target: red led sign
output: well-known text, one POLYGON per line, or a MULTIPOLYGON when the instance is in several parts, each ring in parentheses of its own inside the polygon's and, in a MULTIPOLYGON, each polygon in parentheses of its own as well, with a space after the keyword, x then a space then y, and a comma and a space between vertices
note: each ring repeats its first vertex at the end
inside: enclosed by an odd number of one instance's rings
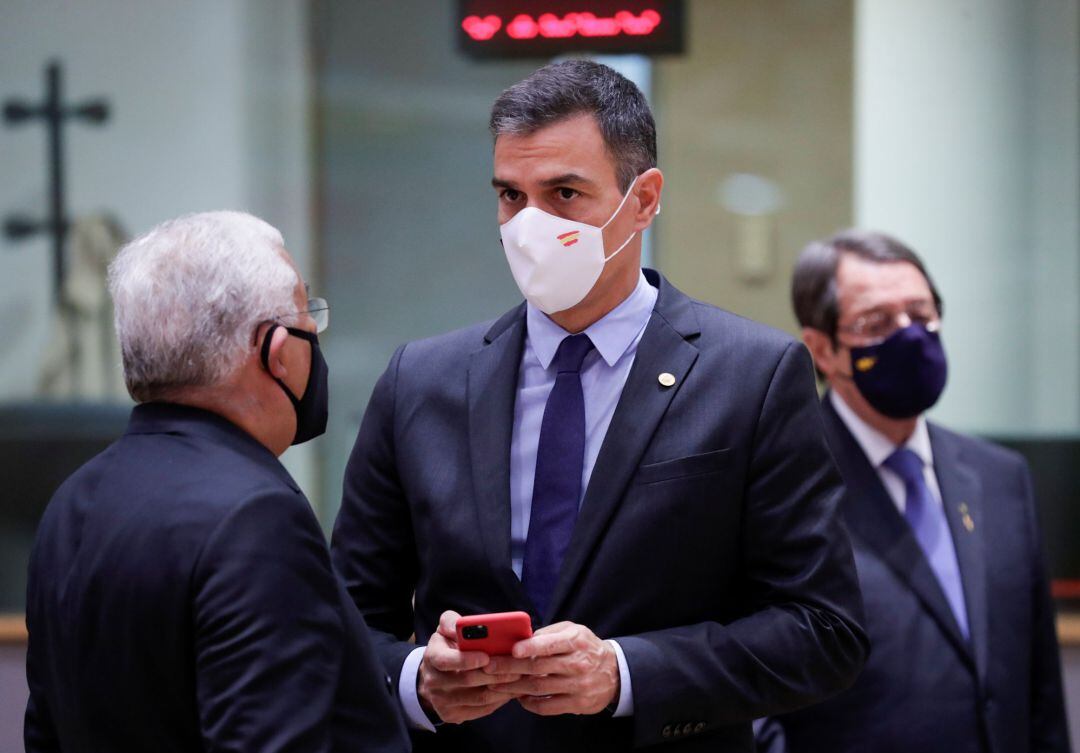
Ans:
POLYGON ((459 4, 459 39, 464 52, 477 57, 548 57, 568 52, 583 51, 609 54, 632 53, 664 53, 681 52, 683 45, 683 9, 681 0, 616 0, 612 2, 590 2, 586 0, 552 0, 528 2, 508 2, 504 0, 462 0, 459 4))
MULTIPOLYGON (((538 36, 551 39, 563 39, 579 35, 583 37, 613 37, 620 34, 635 35, 647 35, 652 33, 662 21, 662 15, 654 9, 646 9, 640 16, 628 11, 619 11, 613 17, 599 18, 591 13, 569 13, 561 18, 549 12, 534 18, 527 14, 518 14, 505 27, 506 35, 515 40, 532 39, 538 36)), ((484 17, 469 15, 462 22, 462 28, 474 41, 486 41, 492 38, 503 26, 501 17, 494 15, 484 17)))

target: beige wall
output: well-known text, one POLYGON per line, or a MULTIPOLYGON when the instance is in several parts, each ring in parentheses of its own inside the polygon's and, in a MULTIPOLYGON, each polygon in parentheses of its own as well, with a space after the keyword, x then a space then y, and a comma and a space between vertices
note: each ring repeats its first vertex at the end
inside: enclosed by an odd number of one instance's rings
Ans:
POLYGON ((858 223, 897 234, 920 253, 946 301, 943 336, 949 359, 949 386, 930 418, 959 430, 999 436, 1034 434, 1076 436, 1080 431, 1080 113, 1080 0, 1021 2, 1014 0, 858 0, 856 4, 855 181, 855 215, 858 223))
POLYGON ((677 285, 690 294, 746 316, 794 331, 788 291, 793 260, 804 243, 850 224, 852 201, 852 103, 853 9, 851 0, 692 0, 688 4, 688 54, 656 63, 653 99, 658 118, 660 164, 668 180, 656 233, 655 263, 677 285), (745 172, 767 178, 780 188, 784 204, 767 219, 747 220, 726 210, 717 197, 724 176, 745 172), (771 255, 770 271, 758 280, 747 280, 740 270, 740 254, 747 236, 766 237, 771 255))

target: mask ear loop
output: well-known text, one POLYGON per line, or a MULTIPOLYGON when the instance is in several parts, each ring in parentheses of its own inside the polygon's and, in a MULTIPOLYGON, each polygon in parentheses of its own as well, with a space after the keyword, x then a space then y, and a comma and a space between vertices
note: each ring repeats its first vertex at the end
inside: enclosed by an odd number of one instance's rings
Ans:
MULTIPOLYGON (((609 219, 600 228, 601 231, 607 227, 615 218, 624 206, 640 175, 634 178, 634 179, 624 195, 622 200, 609 219)), ((620 247, 608 256, 604 257, 604 262, 607 263, 625 248, 637 234, 635 230, 620 247)))
POLYGON ((603 258, 605 263, 609 261, 613 258, 625 248, 637 234, 636 230, 617 250, 608 256, 603 258))
MULTIPOLYGON (((848 352, 848 359, 849 367, 853 362, 853 357, 851 354, 851 347, 841 344, 838 339, 834 339, 835 346, 833 349, 834 353, 840 349, 838 348, 845 348, 848 352)), ((837 370, 836 375, 850 382, 854 382, 854 372, 846 373, 837 370)))
POLYGON ((295 408, 300 402, 285 383, 270 372, 269 361, 269 356, 272 336, 277 329, 284 326, 278 323, 273 323, 271 327, 267 330, 260 352, 261 361, 264 368, 273 380, 280 386, 295 408))
POLYGON ((270 328, 266 332, 260 351, 260 356, 263 367, 268 372, 270 371, 269 362, 269 356, 272 336, 276 330, 283 326, 278 323, 272 323, 270 328))
POLYGON ((610 224, 619 213, 625 204, 633 188, 636 184, 638 178, 636 177, 629 186, 620 203, 608 220, 599 228, 602 230, 610 224))

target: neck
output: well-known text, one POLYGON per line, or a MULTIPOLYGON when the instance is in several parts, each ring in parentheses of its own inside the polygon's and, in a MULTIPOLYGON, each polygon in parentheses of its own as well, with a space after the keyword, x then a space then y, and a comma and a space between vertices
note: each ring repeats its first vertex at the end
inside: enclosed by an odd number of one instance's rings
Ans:
POLYGON ((846 378, 829 380, 830 386, 854 413, 866 423, 884 436, 897 447, 903 446, 912 436, 917 425, 918 416, 902 419, 896 419, 885 416, 874 409, 865 399, 851 380, 846 378))
POLYGON ((202 409, 219 415, 243 430, 272 452, 275 456, 279 456, 288 448, 292 437, 285 437, 281 428, 265 418, 271 413, 267 406, 261 406, 259 399, 233 387, 215 387, 213 388, 187 388, 169 396, 168 401, 202 409))
MULTIPOLYGON (((635 264, 625 272, 621 272, 606 285, 597 284, 581 303, 569 309, 548 316, 563 329, 572 334, 580 333, 609 313, 629 297, 637 286, 640 273, 640 264, 635 264)), ((632 250, 628 248, 623 253, 632 250)))

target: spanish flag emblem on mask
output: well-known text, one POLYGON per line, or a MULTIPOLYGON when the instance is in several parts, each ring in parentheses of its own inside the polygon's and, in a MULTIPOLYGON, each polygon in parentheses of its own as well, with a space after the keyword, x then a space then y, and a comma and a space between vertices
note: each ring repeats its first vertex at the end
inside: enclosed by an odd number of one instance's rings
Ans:
POLYGON ((580 235, 580 231, 574 230, 555 236, 561 242, 564 247, 568 247, 577 243, 580 235))

